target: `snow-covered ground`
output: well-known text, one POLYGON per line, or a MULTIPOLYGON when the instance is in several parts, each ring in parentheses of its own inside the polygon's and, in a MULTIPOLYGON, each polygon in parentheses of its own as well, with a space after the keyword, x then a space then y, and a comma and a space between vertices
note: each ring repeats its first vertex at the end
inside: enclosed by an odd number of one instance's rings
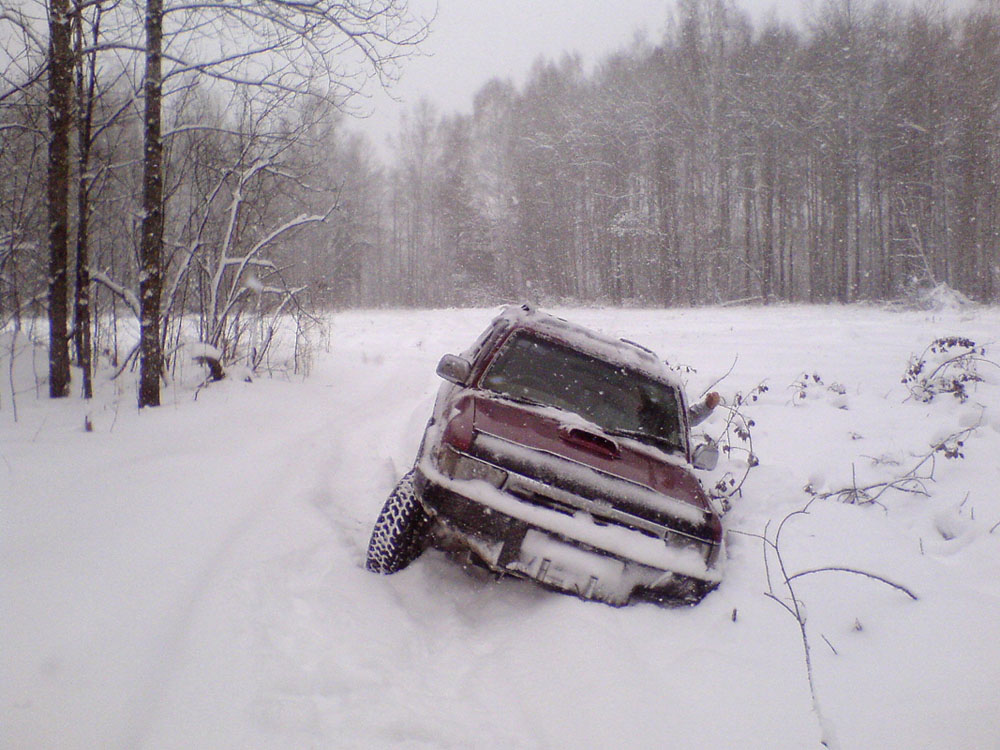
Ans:
MULTIPOLYGON (((6 359, 0 358, 0 746, 6 748, 810 748, 825 740, 842 748, 998 748, 1000 735, 1000 368, 983 361, 965 404, 946 394, 921 404, 901 382, 910 358, 938 336, 963 335, 987 347, 986 360, 1000 361, 1000 309, 897 312, 852 306, 650 311, 598 309, 556 311, 568 318, 648 345, 673 363, 696 368, 683 376, 693 397, 732 367, 717 388, 730 401, 764 381, 769 389, 742 411, 755 422, 752 443, 760 460, 726 518, 728 561, 723 585, 695 608, 610 607, 544 591, 526 582, 475 578, 433 551, 391 578, 368 574, 362 566, 370 529, 386 494, 411 462, 438 383, 433 371, 440 354, 462 350, 487 323, 493 311, 353 312, 331 316, 330 349, 317 352, 309 379, 229 380, 195 392, 189 377, 165 392, 163 407, 137 412, 131 388, 103 381, 94 404, 55 402, 21 391, 15 424, 6 359), (972 429, 955 459, 939 453, 919 469, 927 495, 890 489, 868 505, 821 498, 783 524, 779 543, 785 573, 840 566, 882 576, 919 597, 862 575, 827 571, 793 579, 809 645, 816 700, 811 698, 801 633, 773 553, 765 559, 762 534, 773 540, 782 520, 811 501, 805 485, 820 494, 900 477, 946 436, 972 429)), ((703 428, 717 435, 725 414, 720 409, 703 428)), ((732 462, 704 479, 714 484, 732 462)))

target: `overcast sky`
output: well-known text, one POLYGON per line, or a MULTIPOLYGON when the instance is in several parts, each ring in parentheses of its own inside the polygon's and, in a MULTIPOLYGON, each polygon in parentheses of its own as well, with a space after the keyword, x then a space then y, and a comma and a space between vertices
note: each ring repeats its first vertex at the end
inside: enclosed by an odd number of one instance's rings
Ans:
MULTIPOLYGON (((510 78, 520 86, 538 56, 559 60, 564 52, 578 51, 588 66, 631 42, 636 32, 644 31, 650 39, 657 39, 664 29, 671 0, 436 0, 410 0, 413 10, 428 17, 437 9, 430 36, 421 47, 423 55, 405 61, 401 80, 393 89, 400 103, 377 91, 373 97, 371 117, 355 125, 368 134, 381 153, 387 154, 387 139, 396 132, 400 114, 426 96, 442 113, 471 112, 473 94, 492 77, 510 78)), ((804 7, 813 7, 813 0, 737 0, 758 22, 772 12, 790 20, 798 20, 804 7)))

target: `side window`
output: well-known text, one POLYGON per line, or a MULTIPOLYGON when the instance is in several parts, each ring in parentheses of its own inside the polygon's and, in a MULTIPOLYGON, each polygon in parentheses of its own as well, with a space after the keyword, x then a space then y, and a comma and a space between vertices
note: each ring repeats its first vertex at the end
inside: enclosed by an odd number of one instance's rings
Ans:
POLYGON ((506 321, 501 321, 486 329, 471 347, 461 355, 473 364, 473 370, 476 370, 481 364, 481 357, 493 349, 500 338, 509 330, 510 324, 506 321))
POLYGON ((475 360, 481 350, 483 345, 495 328, 495 325, 489 325, 480 335, 473 344, 460 354, 461 357, 471 362, 475 360))

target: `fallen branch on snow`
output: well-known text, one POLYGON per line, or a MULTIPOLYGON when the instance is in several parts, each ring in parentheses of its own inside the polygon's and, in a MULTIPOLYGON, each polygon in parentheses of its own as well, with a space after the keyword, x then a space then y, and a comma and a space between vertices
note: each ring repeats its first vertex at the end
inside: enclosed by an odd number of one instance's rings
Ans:
POLYGON ((856 477, 851 486, 824 492, 818 492, 808 485, 804 490, 815 498, 822 499, 832 498, 850 504, 880 504, 879 499, 890 490, 926 496, 931 495, 926 485, 935 481, 936 460, 939 454, 948 459, 960 459, 965 457, 962 450, 968 437, 982 426, 981 419, 977 424, 956 432, 931 445, 930 450, 918 457, 918 461, 904 473, 890 479, 861 486, 857 486, 856 477))
MULTIPOLYGON (((769 534, 769 522, 765 527, 763 534, 734 530, 731 533, 758 539, 762 541, 764 563, 768 589, 764 595, 777 603, 794 618, 798 626, 802 645, 808 685, 812 704, 820 725, 823 747, 836 747, 833 729, 823 714, 816 688, 810 639, 806 624, 806 616, 803 603, 793 585, 793 581, 806 576, 822 572, 837 572, 858 575, 883 584, 900 591, 916 602, 919 598, 912 590, 887 578, 867 571, 841 566, 829 566, 805 570, 792 574, 788 573, 781 546, 781 536, 788 522, 797 516, 808 515, 810 506, 819 497, 814 497, 802 508, 790 513, 783 518, 772 538, 769 534), (777 575, 772 573, 772 558, 777 567, 777 575)), ((835 654, 836 650, 823 634, 820 635, 835 654)))

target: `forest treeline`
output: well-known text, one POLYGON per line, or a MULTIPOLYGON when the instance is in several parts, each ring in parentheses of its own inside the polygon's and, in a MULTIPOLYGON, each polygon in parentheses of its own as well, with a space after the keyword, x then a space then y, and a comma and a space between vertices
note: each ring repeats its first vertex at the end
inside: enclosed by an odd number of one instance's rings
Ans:
POLYGON ((893 299, 916 288, 945 283, 977 300, 1000 300, 1000 15, 997 4, 980 3, 958 14, 939 7, 841 1, 822 3, 805 29, 770 23, 758 28, 724 2, 681 0, 663 39, 636 43, 588 71, 577 57, 537 64, 523 88, 494 80, 479 90, 471 116, 443 116, 419 108, 402 131, 397 162, 389 174, 388 236, 373 244, 383 250, 363 300, 409 304, 474 301, 488 295, 663 305, 715 303, 735 300, 848 301, 893 299))
MULTIPOLYGON (((224 360, 262 363, 278 316, 326 307, 477 305, 524 299, 550 303, 685 305, 734 302, 887 300, 944 283, 978 301, 1000 301, 1000 2, 980 0, 951 11, 946 4, 823 0, 801 27, 774 20, 757 25, 726 0, 679 0, 664 4, 665 29, 660 37, 641 37, 599 62, 541 56, 524 83, 485 81, 469 114, 443 113, 419 102, 403 118, 389 158, 380 157, 346 117, 368 77, 389 83, 428 28, 400 1, 233 4, 147 0, 145 5, 105 0, 0 0, 0 327, 47 313, 54 352, 70 344, 77 363, 102 355, 124 367, 118 339, 122 324, 143 329, 158 372, 191 335, 217 349, 224 360), (151 57, 149 40, 160 33, 163 54, 151 57)), ((68 379, 66 355, 53 365, 68 379)))

